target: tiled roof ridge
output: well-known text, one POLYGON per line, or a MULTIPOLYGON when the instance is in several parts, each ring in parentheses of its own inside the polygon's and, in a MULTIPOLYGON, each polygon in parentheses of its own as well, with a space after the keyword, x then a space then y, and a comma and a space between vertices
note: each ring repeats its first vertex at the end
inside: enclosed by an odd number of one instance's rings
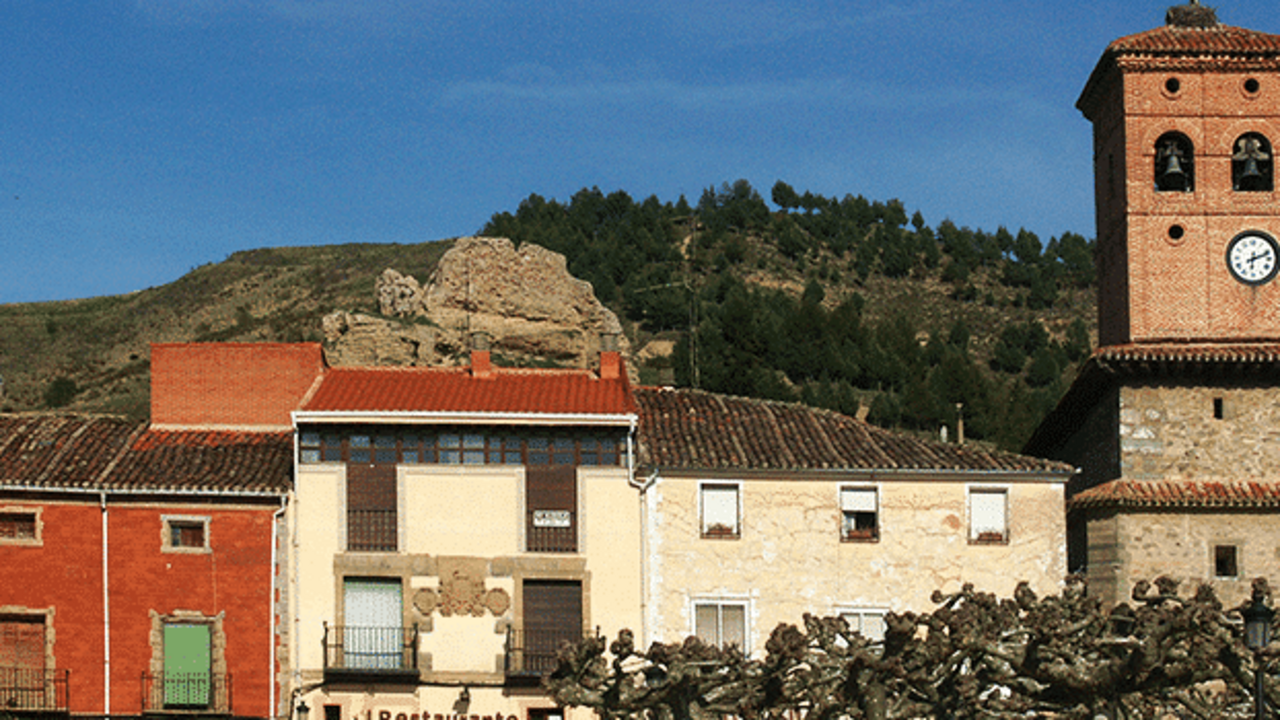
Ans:
POLYGON ((1114 507, 1119 508, 1267 508, 1280 507, 1280 482, 1255 479, 1243 480, 1206 480, 1186 479, 1142 480, 1120 479, 1101 484, 1078 493, 1068 500, 1068 510, 1114 507))
MULTIPOLYGON (((470 365, 445 366, 398 365, 376 365, 372 366, 337 366, 326 368, 325 373, 336 372, 389 372, 457 374, 470 375, 472 370, 470 365)), ((589 368, 548 368, 495 366, 489 371, 496 375, 545 375, 556 374, 597 376, 596 372, 589 368)))
POLYGON ((1240 54, 1249 55, 1272 52, 1280 48, 1280 36, 1237 26, 1219 23, 1210 27, 1195 26, 1163 25, 1144 31, 1129 34, 1112 41, 1107 48, 1108 54, 1176 54, 1189 52, 1223 54, 1240 54), (1249 43, 1250 40, 1263 42, 1249 43))
POLYGON ((228 444, 259 444, 292 436, 292 430, 261 431, 256 430, 202 429, 182 429, 158 428, 151 426, 132 438, 128 448, 135 450, 145 450, 160 446, 177 447, 216 447, 228 444))
POLYGON ((169 347, 188 348, 192 346, 203 349, 199 346, 209 346, 206 348, 215 351, 219 348, 225 347, 280 348, 293 348, 315 346, 322 347, 322 343, 311 341, 288 342, 278 341, 229 341, 207 342, 175 341, 173 342, 151 342, 150 347, 169 347))

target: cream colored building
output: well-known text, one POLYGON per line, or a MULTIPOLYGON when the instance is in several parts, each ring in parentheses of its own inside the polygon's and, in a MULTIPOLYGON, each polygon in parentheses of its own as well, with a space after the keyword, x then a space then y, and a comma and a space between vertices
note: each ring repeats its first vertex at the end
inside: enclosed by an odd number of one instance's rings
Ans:
POLYGON ((539 692, 539 678, 553 667, 559 644, 598 632, 610 635, 641 624, 640 509, 632 469, 636 408, 617 353, 602 353, 600 370, 511 370, 491 367, 487 351, 476 351, 469 368, 328 368, 294 417, 298 449, 292 523, 293 682, 298 701, 323 720, 421 720, 457 716, 523 720, 564 715, 539 692))
POLYGON ((770 633, 779 623, 801 624, 804 613, 841 614, 870 637, 880 634, 885 612, 933 610, 932 592, 957 590, 965 583, 1007 597, 1023 579, 1039 593, 1057 592, 1066 573, 1065 486, 1071 466, 957 444, 941 444, 883 430, 850 417, 797 405, 722 396, 690 390, 636 388, 641 442, 637 474, 644 489, 646 580, 645 636, 648 641, 676 642, 691 634, 715 643, 735 643, 748 652, 762 652, 770 633))

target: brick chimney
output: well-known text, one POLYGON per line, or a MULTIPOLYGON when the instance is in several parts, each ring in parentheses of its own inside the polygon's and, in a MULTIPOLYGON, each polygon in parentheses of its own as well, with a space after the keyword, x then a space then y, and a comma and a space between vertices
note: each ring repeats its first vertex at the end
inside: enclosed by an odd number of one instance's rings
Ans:
POLYGON ((471 333, 471 351, 470 356, 472 377, 478 379, 486 379, 493 377, 493 369, 490 354, 490 337, 488 333, 481 331, 471 333))
POLYGON ((602 333, 600 337, 600 363, 599 376, 601 380, 615 380, 621 377, 621 357, 618 347, 618 333, 602 333))

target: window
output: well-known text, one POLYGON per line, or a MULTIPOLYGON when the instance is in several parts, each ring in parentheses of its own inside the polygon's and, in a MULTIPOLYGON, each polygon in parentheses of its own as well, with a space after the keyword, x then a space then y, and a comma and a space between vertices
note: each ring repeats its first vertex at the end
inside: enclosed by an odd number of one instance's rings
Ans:
POLYGON ((346 578, 344 582, 343 608, 344 612, 340 667, 353 669, 376 670, 391 670, 411 667, 406 661, 403 623, 402 588, 399 580, 375 578, 364 579, 346 578))
POLYGON ((0 544, 40 545, 40 520, 38 511, 19 508, 0 509, 0 544))
POLYGON ((556 666, 556 656, 561 646, 566 643, 577 644, 584 636, 581 581, 528 579, 522 582, 522 627, 513 640, 508 661, 508 671, 520 674, 549 674, 556 666))
POLYGON ((880 642, 884 640, 886 628, 884 617, 887 611, 880 609, 846 609, 838 611, 839 616, 845 620, 851 631, 856 632, 869 640, 880 642))
POLYGON ((230 693, 225 654, 226 640, 221 617, 209 617, 193 611, 177 611, 171 615, 151 614, 151 626, 148 643, 151 648, 150 671, 143 673, 143 713, 163 712, 168 710, 209 711, 218 714, 230 714, 230 693))
POLYGON ((361 464, 349 464, 347 468, 347 550, 353 552, 394 552, 398 549, 397 492, 397 478, 395 465, 361 464))
POLYGON ((1214 577, 1219 578, 1227 578, 1234 579, 1239 577, 1239 571, 1237 557, 1237 547, 1232 545, 1215 545, 1214 550, 1214 577))
POLYGON ((171 622, 165 624, 163 634, 164 672, 161 684, 164 708, 208 708, 212 703, 213 680, 211 658, 211 627, 204 623, 171 622))
POLYGON ((167 552, 184 552, 203 553, 209 551, 209 545, 208 528, 210 519, 206 517, 180 516, 162 516, 163 540, 162 549, 167 552))
POLYGON ((624 435, 579 435, 575 433, 555 434, 534 431, 532 435, 508 434, 510 429, 492 428, 482 432, 474 428, 461 428, 448 426, 395 433, 380 427, 320 429, 306 428, 299 431, 299 461, 304 464, 349 462, 363 464, 466 464, 591 465, 618 466, 626 464, 627 449, 624 435))
POLYGON ((1167 133, 1159 138, 1156 143, 1154 161, 1155 191, 1160 192, 1194 192, 1194 155, 1192 143, 1187 137, 1179 133, 1167 133))
POLYGON ((846 487, 840 489, 840 502, 842 515, 841 526, 841 539, 845 541, 865 541, 878 539, 878 505, 877 490, 873 488, 860 488, 846 487))
POLYGON ((744 602, 727 601, 699 601, 694 603, 694 634, 705 643, 723 647, 735 646, 745 654, 749 651, 746 640, 747 636, 746 625, 746 606, 744 602))
POLYGON ((544 465, 526 467, 527 549, 531 552, 576 552, 576 468, 570 465, 544 465))
POLYGON ((969 496, 970 530, 970 543, 1008 543, 1007 512, 1007 491, 1003 489, 984 489, 970 489, 969 496))
POLYGON ((735 539, 740 537, 739 517, 739 486, 732 484, 705 484, 700 486, 701 532, 703 538, 718 538, 735 539))
POLYGON ((1256 133, 1247 133, 1235 141, 1232 159, 1232 170, 1233 190, 1241 192, 1270 192, 1273 188, 1272 155, 1270 145, 1265 137, 1256 133))
POLYGON ((7 614, 0 616, 0 708, 38 709, 55 707, 46 682, 46 634, 45 615, 7 614))

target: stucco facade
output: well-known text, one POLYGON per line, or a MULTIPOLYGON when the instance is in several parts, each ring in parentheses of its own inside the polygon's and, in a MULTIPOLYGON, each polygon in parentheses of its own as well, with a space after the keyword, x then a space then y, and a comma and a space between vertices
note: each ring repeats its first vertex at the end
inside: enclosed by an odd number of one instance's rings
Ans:
POLYGON ((744 602, 747 610, 747 651, 762 651, 770 632, 780 623, 799 623, 805 613, 823 615, 933 610, 932 592, 958 590, 964 583, 1009 596, 1019 581, 1027 580, 1038 593, 1056 593, 1066 572, 1063 483, 1061 478, 900 473, 825 474, 762 477, 756 474, 658 475, 648 494, 651 605, 649 623, 655 640, 676 642, 697 632, 695 605, 701 602, 744 602), (699 523, 699 491, 707 485, 731 484, 741 490, 741 527, 737 538, 705 537, 699 523), (970 538, 969 491, 976 488, 1006 493, 1008 508, 1008 534, 999 542, 979 542, 970 538), (850 539, 842 535, 841 488, 873 490, 878 501, 876 538, 850 539))
POLYGON ((565 715, 540 689, 537 680, 552 668, 559 644, 599 632, 611 635, 641 625, 641 540, 639 492, 632 481, 633 412, 625 378, 619 373, 508 371, 489 367, 486 355, 474 354, 471 368, 335 372, 322 378, 317 392, 294 415, 299 445, 290 521, 296 572, 292 628, 298 642, 293 681, 297 700, 327 718, 429 718, 456 715, 506 719, 565 715), (528 395, 545 389, 538 383, 550 383, 557 396, 586 393, 575 407, 528 406, 528 395))

